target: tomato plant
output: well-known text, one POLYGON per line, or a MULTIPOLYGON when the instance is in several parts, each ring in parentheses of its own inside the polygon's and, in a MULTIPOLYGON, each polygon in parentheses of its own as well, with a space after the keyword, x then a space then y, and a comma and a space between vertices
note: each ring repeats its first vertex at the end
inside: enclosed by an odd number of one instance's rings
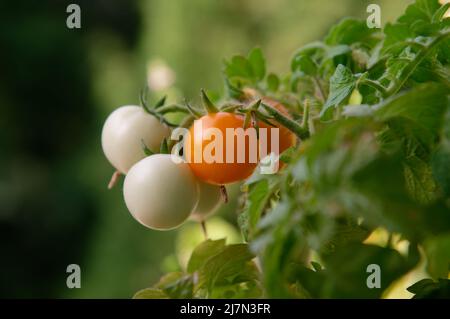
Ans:
MULTIPOLYGON (((416 0, 396 22, 387 24, 384 29, 369 29, 364 21, 347 17, 333 27, 322 41, 317 41, 299 48, 293 55, 290 72, 282 76, 267 72, 265 59, 260 49, 254 49, 247 56, 237 55, 224 63, 226 93, 216 106, 207 100, 207 114, 187 104, 155 107, 152 111, 163 117, 169 112, 183 112, 187 117, 176 126, 190 128, 196 118, 203 123, 203 128, 212 127, 222 131, 227 128, 278 127, 280 131, 279 147, 284 168, 274 174, 262 174, 255 168, 257 164, 190 163, 191 170, 203 181, 219 185, 241 180, 241 207, 237 221, 243 237, 242 243, 227 245, 225 240, 206 240, 195 248, 186 267, 177 272, 167 274, 156 284, 137 293, 135 298, 245 298, 260 297, 293 298, 374 298, 389 297, 391 292, 399 287, 416 298, 449 297, 450 231, 450 19, 444 17, 450 5, 440 5, 437 0, 416 0)), ((195 143, 188 139, 184 146, 192 151, 195 143)), ((200 139, 199 143, 204 146, 206 140, 200 139)))

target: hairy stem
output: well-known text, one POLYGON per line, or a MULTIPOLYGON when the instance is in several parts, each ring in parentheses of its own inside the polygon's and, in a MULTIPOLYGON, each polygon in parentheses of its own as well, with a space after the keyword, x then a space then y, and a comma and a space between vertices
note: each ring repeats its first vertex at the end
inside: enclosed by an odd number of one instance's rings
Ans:
POLYGON ((303 127, 298 123, 294 121, 270 106, 263 103, 261 103, 261 105, 269 114, 271 116, 279 123, 291 131, 295 134, 301 139, 307 138, 309 137, 309 133, 308 129, 303 127))
POLYGON ((168 113, 172 113, 179 112, 188 113, 189 111, 185 106, 176 104, 171 104, 173 105, 168 105, 162 106, 159 108, 158 108, 157 112, 163 114, 168 113))
POLYGON ((360 84, 366 85, 375 89, 381 93, 383 97, 387 97, 388 93, 386 88, 378 82, 369 79, 365 79, 361 81, 360 84))

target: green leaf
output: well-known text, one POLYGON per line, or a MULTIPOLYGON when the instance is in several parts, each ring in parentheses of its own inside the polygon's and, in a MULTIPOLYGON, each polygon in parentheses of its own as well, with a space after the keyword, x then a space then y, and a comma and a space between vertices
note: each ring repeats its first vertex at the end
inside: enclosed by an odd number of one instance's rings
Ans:
POLYGON ((190 275, 186 275, 181 272, 173 272, 167 274, 161 278, 159 282, 154 287, 160 289, 168 296, 173 299, 186 298, 192 298, 193 294, 193 287, 194 289, 193 279, 190 275))
POLYGON ((311 264, 313 268, 316 272, 321 271, 323 269, 321 265, 319 263, 312 261, 311 264))
POLYGON ((344 18, 340 23, 332 27, 325 39, 325 43, 329 45, 348 44, 346 45, 353 44, 359 42, 368 44, 372 44, 374 43, 370 36, 377 30, 368 28, 366 21, 354 19, 355 18, 344 18))
POLYGON ((428 145, 433 140, 441 128, 443 121, 443 115, 447 106, 447 97, 448 91, 444 86, 432 83, 418 86, 405 93, 397 95, 387 100, 375 107, 376 110, 375 115, 379 120, 388 122, 397 119, 401 119, 401 123, 397 121, 397 125, 406 125, 406 129, 410 130, 413 129, 413 134, 421 141, 428 145))
POLYGON ((327 117, 327 114, 331 107, 337 107, 341 103, 345 101, 351 94, 355 87, 357 79, 352 73, 350 69, 342 65, 338 65, 333 75, 330 79, 330 93, 326 102, 322 109, 321 114, 321 118, 327 117))
POLYGON ((439 21, 443 14, 441 10, 443 10, 437 0, 417 0, 407 8, 404 14, 398 18, 395 24, 388 23, 385 28, 384 32, 386 36, 382 52, 386 52, 389 48, 396 47, 399 53, 404 47, 408 46, 405 42, 421 36, 428 36, 437 34, 440 28, 439 21))
POLYGON ((271 182, 267 179, 262 179, 248 186, 249 189, 245 206, 242 213, 248 216, 248 224, 250 235, 253 232, 264 210, 266 209, 270 199, 276 186, 276 183, 271 182))
POLYGON ((194 287, 193 278, 189 276, 184 276, 175 282, 170 284, 166 285, 163 290, 170 298, 175 299, 183 299, 192 298, 193 296, 193 289, 194 287))
POLYGON ((334 252, 337 248, 341 247, 345 247, 351 243, 360 242, 364 241, 370 234, 370 230, 350 220, 337 220, 333 228, 333 233, 330 238, 325 241, 321 248, 320 253, 324 255, 334 252))
POLYGON ((225 239, 213 240, 208 239, 197 246, 192 253, 187 266, 187 270, 189 273, 193 273, 202 267, 207 260, 213 256, 214 256, 221 252, 225 247, 226 242, 225 239))
POLYGON ((352 51, 350 46, 346 45, 336 45, 327 48, 326 53, 324 59, 326 60, 330 60, 341 55, 344 55, 349 53, 352 51))
POLYGON ((251 66, 252 70, 252 73, 258 82, 264 78, 266 70, 265 61, 262 51, 260 48, 255 48, 249 53, 248 57, 248 61, 251 66))
POLYGON ((239 100, 240 99, 244 96, 244 92, 239 88, 231 83, 231 81, 227 78, 225 78, 225 86, 228 94, 231 98, 239 100))
POLYGON ((440 27, 437 20, 442 13, 439 11, 440 5, 437 0, 417 0, 407 8, 405 13, 397 19, 397 22, 393 24, 388 23, 385 28, 384 32, 386 36, 382 52, 387 52, 391 47, 396 47, 398 54, 404 47, 408 46, 406 42, 421 36, 428 36, 438 34, 440 27))
POLYGON ((431 159, 431 164, 433 175, 436 181, 445 197, 450 197, 450 107, 448 107, 443 120, 444 124, 441 130, 440 135, 441 140, 439 144, 433 153, 431 159))
POLYGON ((408 291, 415 294, 414 299, 450 299, 450 279, 439 279, 437 283, 430 279, 424 279, 407 288, 408 291))
POLYGON ((228 78, 232 78, 236 77, 249 80, 252 80, 254 76, 253 72, 253 68, 249 61, 244 57, 239 55, 233 57, 232 58, 230 62, 225 62, 225 73, 228 78))
POLYGON ((406 159, 404 169, 405 179, 407 188, 412 197, 420 203, 423 204, 427 204, 433 201, 436 197, 436 183, 435 183, 430 165, 418 157, 416 156, 411 156, 406 159))
POLYGON ((287 164, 291 162, 293 158, 296 153, 296 147, 289 147, 289 148, 282 152, 282 154, 280 154, 280 160, 285 163, 287 163, 287 164))
POLYGON ((324 258, 325 268, 315 267, 315 271, 307 268, 301 265, 291 264, 289 270, 289 281, 299 283, 313 298, 380 298, 383 292, 392 282, 406 273, 416 265, 418 261, 418 256, 414 254, 406 258, 400 255, 396 250, 358 243, 354 243, 341 248, 324 258), (367 285, 367 280, 371 273, 367 271, 367 267, 372 264, 380 266, 381 272, 381 287, 370 289, 367 285))
POLYGON ((357 243, 353 243, 339 248, 332 254, 324 257, 325 265, 332 288, 330 297, 353 298, 376 298, 380 297, 382 293, 392 282, 408 272, 417 264, 418 260, 416 257, 408 259, 401 256, 397 251, 393 249, 357 243), (381 289, 370 289, 366 282, 369 275, 366 268, 372 264, 380 266, 381 272, 381 289))
POLYGON ((427 258, 427 270, 430 275, 434 278, 447 278, 450 271, 450 233, 437 236, 428 239, 424 244, 424 248, 427 258))
POLYGON ((450 3, 445 3, 447 4, 443 4, 437 11, 435 11, 432 17, 432 22, 436 22, 434 23, 440 22, 443 18, 445 14, 450 8, 450 3))
POLYGON ((211 293, 215 287, 232 283, 251 281, 257 279, 258 277, 257 269, 249 264, 254 257, 254 256, 249 250, 247 244, 236 244, 227 246, 218 254, 210 258, 199 270, 199 287, 204 287, 211 293))
POLYGON ((395 24, 387 23, 384 29, 385 38, 383 44, 382 52, 386 52, 395 49, 397 53, 401 52, 407 45, 406 40, 414 37, 414 34, 409 26, 405 24, 395 24))
POLYGON ((441 5, 439 4, 438 0, 416 0, 415 2, 407 7, 405 14, 398 18, 398 22, 405 23, 409 25, 418 21, 422 21, 431 22, 434 15, 439 9, 441 5))
POLYGON ((317 74, 317 67, 314 61, 307 55, 297 55, 293 60, 292 66, 293 70, 294 71, 298 71, 302 72, 307 75, 313 76, 317 74))
POLYGON ((319 55, 319 56, 323 54, 327 47, 324 43, 320 41, 316 41, 305 45, 298 49, 295 53, 292 60, 291 61, 291 69, 293 72, 295 68, 293 64, 295 60, 298 55, 307 55, 311 57, 312 58, 317 55, 319 55))
POLYGON ((441 189, 443 193, 446 197, 450 197, 450 143, 444 143, 438 147, 432 156, 431 165, 434 178, 438 184, 441 189))
POLYGON ((276 92, 278 89, 280 84, 280 80, 278 76, 276 74, 272 73, 270 73, 267 77, 267 87, 269 91, 276 92))
POLYGON ((133 299, 165 299, 169 298, 161 289, 153 288, 147 288, 139 291, 133 296, 133 299))

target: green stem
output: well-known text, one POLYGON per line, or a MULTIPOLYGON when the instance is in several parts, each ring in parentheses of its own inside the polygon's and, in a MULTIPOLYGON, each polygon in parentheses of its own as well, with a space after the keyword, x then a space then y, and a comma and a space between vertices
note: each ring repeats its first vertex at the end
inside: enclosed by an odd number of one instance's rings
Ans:
POLYGON ((365 85, 366 85, 375 89, 381 93, 383 97, 386 97, 388 94, 387 89, 382 85, 378 82, 369 79, 365 79, 361 81, 360 84, 365 85))
POLYGON ((327 97, 323 88, 321 84, 319 79, 315 76, 312 78, 314 83, 318 89, 319 92, 322 100, 324 103, 327 99, 327 97))
POLYGON ((303 117, 301 126, 305 129, 308 129, 309 116, 310 112, 310 108, 309 101, 307 100, 305 100, 304 104, 303 117))
POLYGON ((238 104, 234 104, 230 105, 227 105, 221 108, 221 112, 230 112, 232 113, 238 109, 243 107, 242 105, 238 104))
POLYGON ((189 115, 186 117, 180 122, 179 127, 185 128, 189 128, 192 124, 194 122, 195 118, 193 115, 189 115))
POLYGON ((187 100, 185 100, 185 106, 190 114, 196 118, 197 119, 203 116, 202 112, 198 110, 193 108, 187 100))
POLYGON ((158 108, 157 112, 163 114, 168 113, 172 113, 179 112, 188 113, 189 111, 185 106, 176 104, 172 104, 174 105, 168 105, 162 106, 158 108))
POLYGON ((170 127, 176 127, 176 125, 166 120, 162 114, 157 113, 154 109, 150 109, 147 104, 147 93, 148 89, 143 89, 145 90, 141 90, 140 96, 140 100, 143 108, 145 112, 152 115, 157 118, 160 122, 165 124, 170 127))
POLYGON ((437 37, 428 45, 421 50, 418 53, 410 64, 406 66, 401 75, 401 78, 392 85, 387 91, 388 96, 395 94, 400 90, 415 70, 432 51, 432 50, 442 42, 446 40, 450 37, 450 32, 446 32, 441 34, 437 37))
POLYGON ((271 116, 279 123, 291 131, 295 134, 301 139, 303 139, 309 137, 309 133, 308 129, 302 127, 301 125, 289 118, 284 115, 277 110, 268 105, 261 103, 261 105, 268 113, 271 116))

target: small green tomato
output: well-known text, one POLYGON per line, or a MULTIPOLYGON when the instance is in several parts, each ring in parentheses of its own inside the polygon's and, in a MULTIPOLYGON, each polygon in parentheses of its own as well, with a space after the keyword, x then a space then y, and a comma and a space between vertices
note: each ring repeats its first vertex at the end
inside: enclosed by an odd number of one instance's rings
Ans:
POLYGON ((188 166, 181 158, 167 154, 156 154, 145 158, 134 165, 129 171, 125 178, 123 192, 126 205, 133 217, 143 225, 152 229, 161 230, 167 230, 175 228, 182 224, 190 215, 197 205, 199 196, 198 188, 198 184, 195 177, 188 166))

